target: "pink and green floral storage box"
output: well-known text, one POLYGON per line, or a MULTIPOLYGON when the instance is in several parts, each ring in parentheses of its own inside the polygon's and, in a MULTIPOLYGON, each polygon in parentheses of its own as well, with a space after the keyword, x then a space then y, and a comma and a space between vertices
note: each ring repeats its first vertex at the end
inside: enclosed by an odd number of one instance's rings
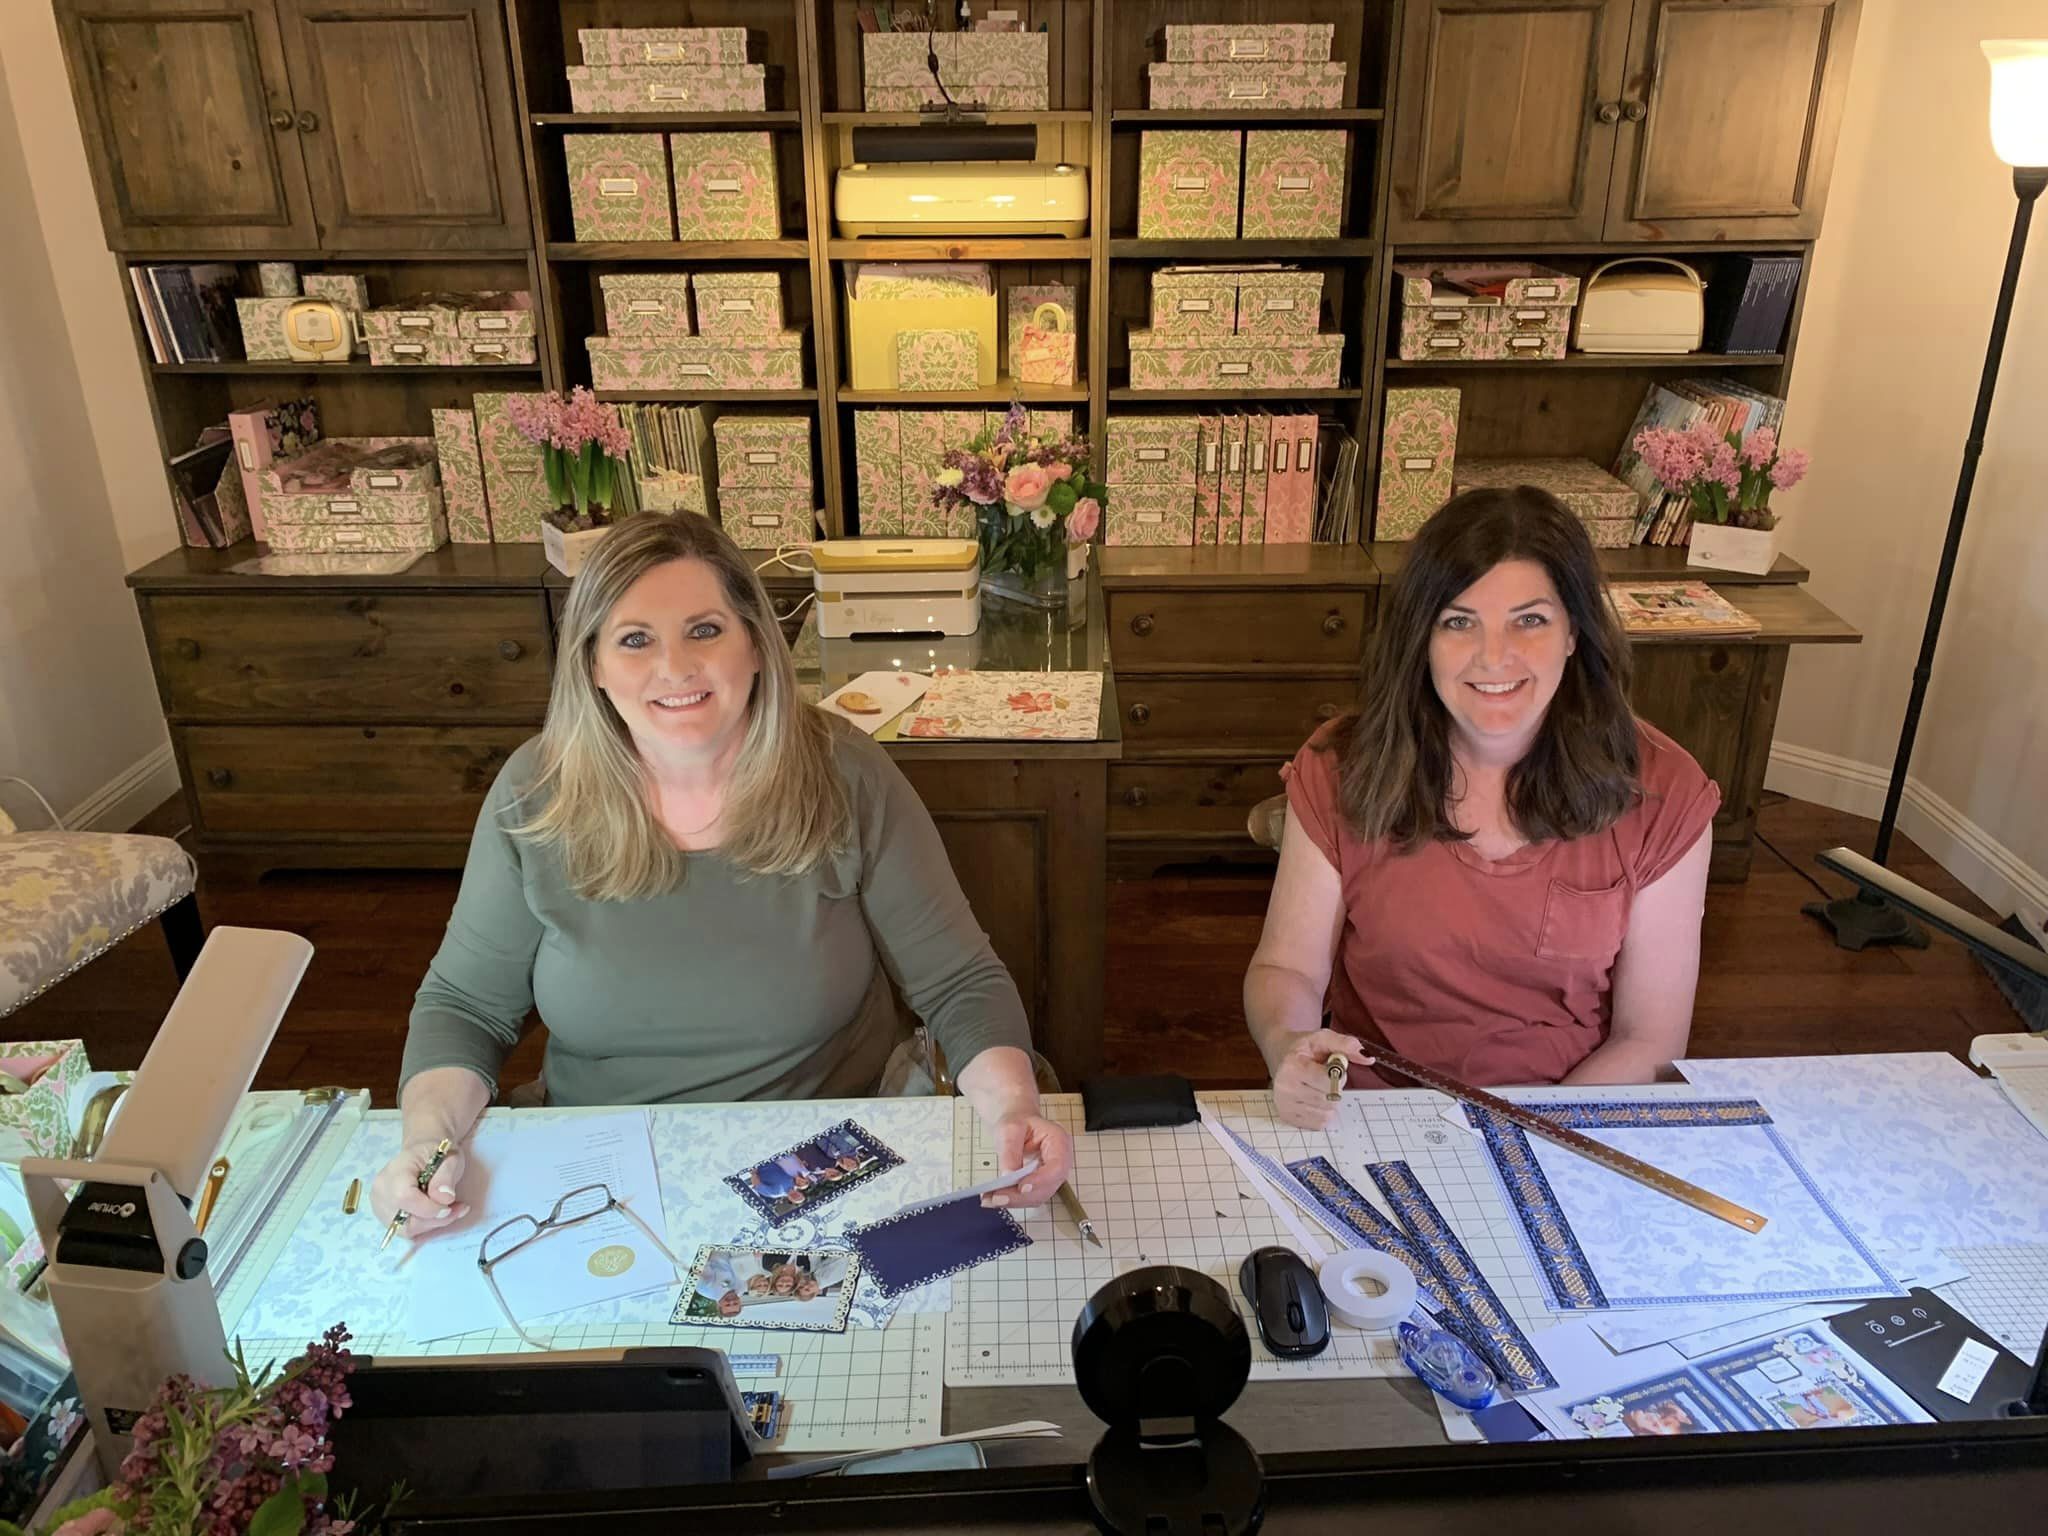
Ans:
POLYGON ((1145 239, 1233 238, 1238 232, 1243 134, 1240 130, 1147 130, 1141 134, 1138 236, 1145 239))
POLYGON ((801 491, 808 501, 812 491, 812 424, 810 416, 768 416, 728 414, 718 417, 713 424, 720 494, 732 489, 789 488, 801 491))
POLYGON ((293 306, 304 302, 302 297, 236 297, 235 304, 245 355, 248 361, 288 361, 291 355, 286 341, 285 315, 293 306))
POLYGON ((1008 376, 1013 380, 1021 379, 1020 347, 1023 329, 1042 304, 1057 304, 1072 319, 1077 316, 1075 289, 1071 284, 1018 284, 1005 289, 1003 295, 1008 376))
POLYGON ((853 415, 860 533, 897 535, 903 532, 900 412, 858 409, 853 415))
POLYGON ((539 542, 542 518, 556 506, 548 487, 540 448, 516 430, 507 409, 510 393, 480 392, 474 396, 473 403, 493 540, 498 543, 539 542))
POLYGON ((461 308, 454 302, 432 300, 416 301, 409 304, 386 305, 361 312, 360 321, 363 336, 370 341, 403 339, 458 340, 461 334, 460 326, 461 308))
POLYGON ((454 343, 458 362, 471 366, 500 365, 532 365, 538 362, 538 346, 536 336, 528 335, 494 339, 482 338, 464 338, 454 343))
POLYGON ((349 551, 383 553, 433 550, 448 542, 448 531, 438 492, 418 493, 430 509, 426 517, 409 521, 359 522, 337 518, 326 522, 272 523, 269 544, 274 553, 328 553, 349 551))
POLYGON ((584 28, 577 31, 584 64, 593 66, 676 65, 738 65, 747 61, 747 30, 740 27, 641 27, 633 28, 584 28))
POLYGON ((742 63, 711 65, 607 65, 572 67, 566 69, 574 112, 597 114, 644 112, 759 112, 766 108, 765 66, 742 63))
POLYGON ((598 279, 604 307, 606 331, 612 337, 682 337, 692 335, 690 307, 691 273, 604 273, 598 279))
POLYGON ((1349 135, 1345 130, 1289 129, 1254 129, 1246 135, 1243 183, 1241 229, 1244 238, 1303 239, 1334 238, 1339 232, 1345 185, 1345 161, 1349 135))
POLYGON ((496 340, 535 336, 537 332, 533 295, 530 291, 477 292, 457 311, 458 335, 465 340, 496 340))
POLYGON ((1191 546, 1194 542, 1197 490, 1192 480, 1186 485, 1146 485, 1115 488, 1103 518, 1104 542, 1112 546, 1191 546))
POLYGON ((975 389, 978 382, 978 340, 975 332, 966 329, 902 330, 896 336, 896 389, 914 391, 954 391, 975 389))
POLYGON ((867 111, 904 111, 944 103, 929 71, 927 51, 937 58, 940 73, 955 100, 1001 110, 1045 110, 1049 104, 1049 34, 1036 32, 986 33, 899 31, 867 33, 862 35, 863 105, 867 111))
POLYGON ((421 337, 372 337, 367 341, 368 359, 373 367, 402 366, 460 366, 466 359, 464 343, 455 338, 421 337))
POLYGON ((1117 487, 1148 485, 1194 485, 1197 479, 1198 439, 1198 418, 1193 416, 1113 416, 1108 425, 1106 483, 1117 487))
POLYGON ((1237 312, 1236 333, 1243 336, 1315 335, 1319 326, 1323 277, 1319 271, 1242 272, 1237 278, 1237 312))
POLYGON ((1234 64, 1325 62, 1331 58, 1335 25, 1328 23, 1291 23, 1169 24, 1164 27, 1165 59, 1170 62, 1234 64))
POLYGON ((778 179, 772 136, 768 132, 740 133, 674 133, 669 140, 673 176, 677 239, 710 241, 774 239, 782 235, 778 179))
POLYGON ((1240 277, 1235 270, 1215 268, 1163 268, 1152 275, 1150 293, 1151 329, 1160 334, 1190 336, 1230 336, 1235 329, 1240 277))
POLYGON ((1566 354, 1572 312, 1581 286, 1577 277, 1530 262, 1496 261, 1398 265, 1400 312, 1398 351, 1400 358, 1461 357, 1490 361, 1515 357, 1555 361, 1566 354))
POLYGON ((432 410, 435 448, 450 539, 457 543, 490 543, 492 539, 474 411, 470 409, 446 408, 432 410))
POLYGON ((1580 290, 1580 278, 1531 261, 1460 261, 1396 265, 1396 275, 1401 279, 1398 301, 1405 305, 1453 305, 1478 302, 1512 306, 1541 305, 1576 305, 1580 290))
POLYGON ((1148 106, 1153 109, 1229 110, 1233 108, 1273 110, 1328 110, 1344 106, 1346 66, 1340 63, 1293 63, 1256 66, 1197 63, 1154 63, 1148 67, 1148 106))
POLYGON ((1129 334, 1130 384, 1132 388, 1161 390, 1242 387, 1266 389, 1339 387, 1344 337, 1337 334, 1185 339, 1134 328, 1129 334))
POLYGON ((671 241, 675 236, 667 158, 661 134, 573 134, 564 135, 563 146, 569 176, 574 233, 577 241, 671 241))
POLYGON ((809 543, 815 535, 815 515, 809 491, 790 488, 742 489, 720 489, 719 500, 720 523, 739 547, 749 549, 773 549, 789 543, 809 543))
POLYGON ((1372 537, 1381 540, 1411 539, 1452 494, 1461 391, 1448 387, 1396 388, 1386 390, 1377 509, 1372 537))
POLYGON ((304 297, 328 300, 347 310, 361 311, 370 308, 367 276, 360 274, 338 273, 307 273, 302 280, 302 289, 304 297))
POLYGON ((747 270, 697 273, 694 280, 698 329, 701 335, 743 337, 780 333, 785 325, 780 276, 776 271, 747 270))
POLYGON ((1591 461, 1580 458, 1539 458, 1531 459, 1471 459, 1458 461, 1454 475, 1454 493, 1482 487, 1534 486, 1552 494, 1581 520, 1596 547, 1617 548, 1633 544, 1640 501, 1634 489, 1591 461))
POLYGON ((643 338, 588 337, 593 386, 598 390, 709 389, 793 389, 803 387, 804 332, 796 329, 763 336, 643 338))

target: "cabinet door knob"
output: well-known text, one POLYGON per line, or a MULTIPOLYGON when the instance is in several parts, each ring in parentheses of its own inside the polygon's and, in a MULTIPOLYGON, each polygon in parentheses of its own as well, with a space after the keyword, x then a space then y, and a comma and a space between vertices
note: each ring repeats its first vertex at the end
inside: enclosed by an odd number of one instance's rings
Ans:
POLYGON ((1346 627, 1346 621, 1341 614, 1332 613, 1325 618, 1322 624, 1322 632, 1327 636, 1335 636, 1341 634, 1346 627))
POLYGON ((1155 629, 1155 620, 1153 615, 1149 613, 1136 615, 1131 621, 1130 628, 1134 634, 1141 637, 1149 636, 1155 629))
POLYGON ((173 651, 181 660, 192 661, 198 659, 201 653, 201 648, 196 640, 186 637, 177 639, 173 644, 173 651))
POLYGON ((1647 105, 1640 101, 1630 101, 1623 106, 1623 114, 1629 122, 1642 122, 1647 114, 1647 105))
POLYGON ((1132 705, 1128 713, 1131 721, 1135 724, 1142 725, 1148 722, 1151 717, 1151 711, 1148 705, 1140 702, 1132 705))
POLYGON ((269 113, 269 121, 274 130, 287 131, 293 128, 295 120, 290 110, 278 109, 269 113))
POLYGON ((225 768, 214 768, 207 771, 208 782, 216 788, 225 788, 232 782, 233 778, 232 770, 225 768))
POLYGON ((499 642, 497 649, 500 657, 507 661, 515 661, 523 655, 523 648, 517 640, 505 639, 499 642))
POLYGON ((1613 124, 1621 118, 1621 108, 1618 103, 1610 102, 1603 102, 1598 104, 1595 115, 1602 124, 1613 124))
POLYGON ((1126 790, 1124 798, 1127 804, 1135 808, 1142 808, 1148 803, 1149 797, 1148 792, 1141 786, 1133 786, 1126 790))
POLYGON ((298 113, 296 120, 296 127, 303 133, 316 132, 320 124, 316 114, 309 110, 298 113))
POLYGON ((1342 711, 1339 705, 1332 703, 1324 703, 1317 706, 1315 716, 1318 720, 1325 721, 1335 719, 1342 711))

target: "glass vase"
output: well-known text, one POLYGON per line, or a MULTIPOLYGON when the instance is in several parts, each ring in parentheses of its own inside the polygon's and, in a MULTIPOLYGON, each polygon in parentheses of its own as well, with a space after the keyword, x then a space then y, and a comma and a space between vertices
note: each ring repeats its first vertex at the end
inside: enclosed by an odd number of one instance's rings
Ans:
POLYGON ((1045 611, 1064 611, 1068 606, 1068 563, 1062 529, 1056 524, 1043 539, 1035 571, 1020 570, 1013 556, 992 565, 989 555, 1015 520, 1006 508, 990 507, 980 512, 982 559, 981 584, 985 598, 1045 611))

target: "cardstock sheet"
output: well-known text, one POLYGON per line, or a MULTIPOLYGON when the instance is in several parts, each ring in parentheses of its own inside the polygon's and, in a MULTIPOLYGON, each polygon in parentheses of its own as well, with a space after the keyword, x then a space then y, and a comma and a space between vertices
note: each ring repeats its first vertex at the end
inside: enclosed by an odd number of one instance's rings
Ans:
POLYGON ((870 671, 861 674, 819 702, 821 707, 846 719, 871 736, 878 735, 924 695, 933 679, 925 674, 883 671, 870 671), (861 696, 873 707, 854 708, 847 702, 849 696, 861 696))
POLYGON ((1008 1210, 982 1206, 975 1195, 946 1203, 891 1216, 867 1226, 850 1228, 845 1236, 860 1254, 879 1291, 892 1297, 938 1279, 949 1278, 1032 1243, 1008 1210))
POLYGON ((1099 737, 1102 678, 1100 672, 1022 672, 976 671, 940 673, 901 728, 902 735, 915 738, 1025 740, 1040 739, 1093 741, 1099 737))

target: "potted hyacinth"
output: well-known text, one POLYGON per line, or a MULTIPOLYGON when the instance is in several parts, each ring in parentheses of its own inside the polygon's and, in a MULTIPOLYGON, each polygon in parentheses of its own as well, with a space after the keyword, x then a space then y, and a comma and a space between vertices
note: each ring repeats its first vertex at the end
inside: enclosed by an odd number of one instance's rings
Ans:
POLYGON ((1042 435, 1028 431, 1025 408, 1014 401, 999 424, 987 426, 964 446, 947 452, 933 480, 932 499, 935 508, 950 518, 971 514, 977 527, 984 589, 998 598, 1049 610, 1066 608, 1069 582, 1085 571, 1087 546, 1099 529, 1108 491, 1088 475, 1089 447, 1085 438, 1042 435))
POLYGON ((1688 545, 1688 565, 1764 575, 1777 558, 1776 515, 1768 508, 1772 491, 1794 487, 1806 474, 1810 457, 1801 450, 1781 448, 1775 429, 1761 426, 1743 436, 1732 431, 1725 435, 1704 420, 1686 429, 1645 427, 1633 444, 1661 484, 1690 498, 1692 519, 1688 545))
POLYGON ((515 395, 507 400, 507 413, 516 431, 541 448, 548 489, 556 507, 542 519, 542 541, 548 562, 567 576, 577 575, 590 547, 600 539, 611 523, 610 509, 626 469, 630 438, 614 406, 599 401, 588 387, 577 386, 567 398, 555 393, 515 395))

